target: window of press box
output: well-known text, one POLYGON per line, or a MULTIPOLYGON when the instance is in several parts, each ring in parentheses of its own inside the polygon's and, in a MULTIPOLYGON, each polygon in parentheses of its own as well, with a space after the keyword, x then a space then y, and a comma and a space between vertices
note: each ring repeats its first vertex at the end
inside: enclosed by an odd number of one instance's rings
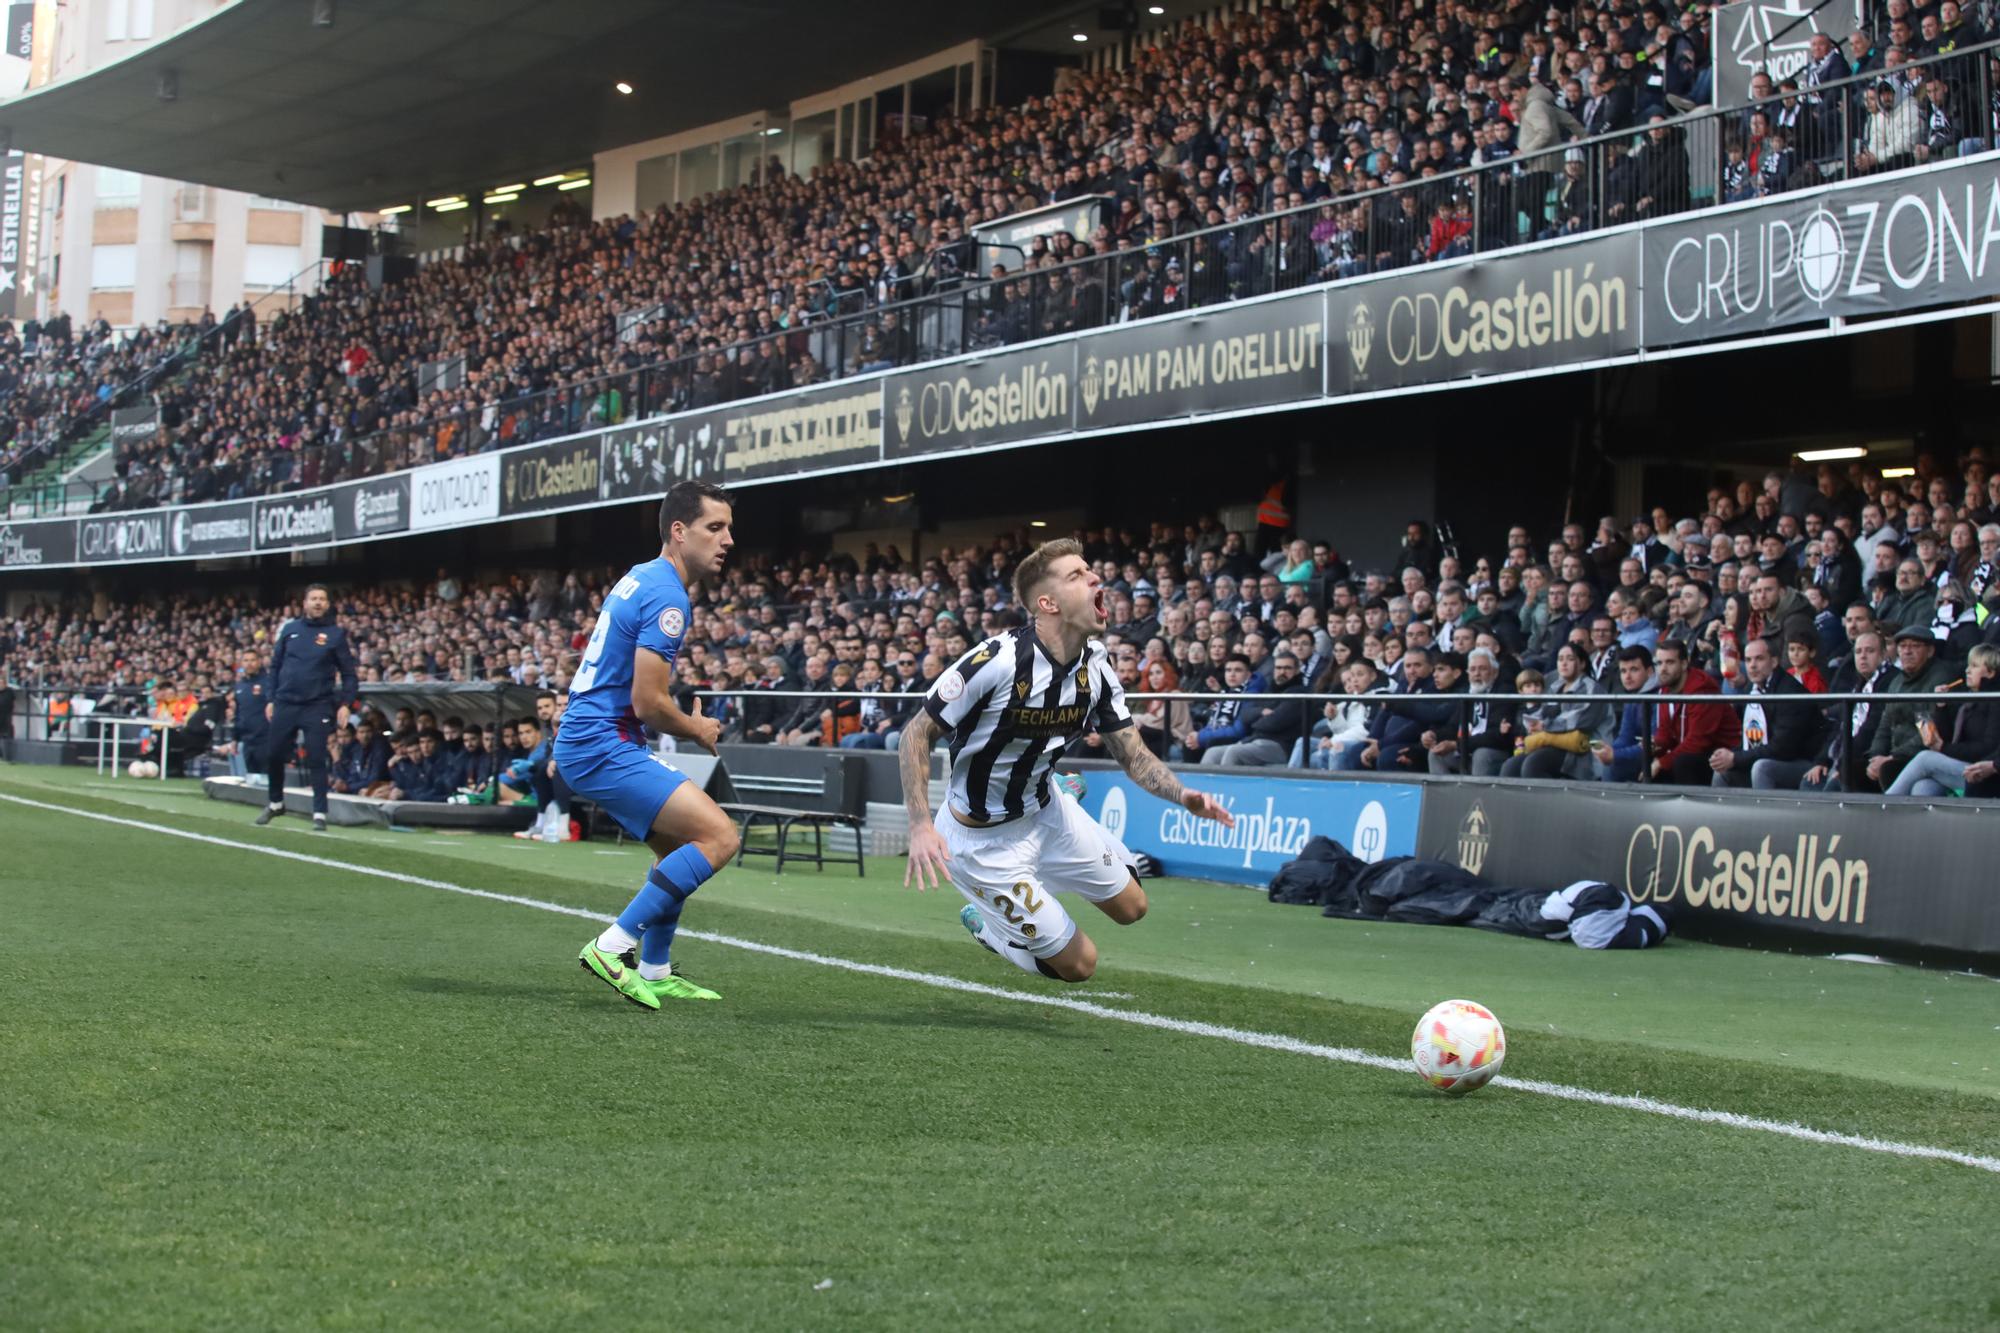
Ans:
POLYGON ((836 159, 837 111, 829 110, 796 120, 793 124, 791 139, 792 148, 791 171, 804 178, 816 167, 828 164, 836 159))
POLYGON ((718 188, 719 170, 719 145, 712 143, 684 150, 681 155, 679 171, 679 198, 683 203, 713 192, 718 188))

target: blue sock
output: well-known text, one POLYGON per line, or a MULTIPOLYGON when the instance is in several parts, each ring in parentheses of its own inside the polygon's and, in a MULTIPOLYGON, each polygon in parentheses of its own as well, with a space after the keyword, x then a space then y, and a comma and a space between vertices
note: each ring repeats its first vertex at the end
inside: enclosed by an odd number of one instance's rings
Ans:
POLYGON ((649 880, 641 888, 617 919, 617 927, 635 937, 640 937, 669 907, 677 913, 678 905, 667 892, 649 880))
POLYGON ((676 850, 660 860, 649 875, 647 884, 634 901, 635 908, 644 899, 660 903, 656 913, 644 926, 640 947, 640 963, 655 967, 669 964, 671 946, 685 900, 714 873, 713 868, 697 846, 690 844, 676 850))

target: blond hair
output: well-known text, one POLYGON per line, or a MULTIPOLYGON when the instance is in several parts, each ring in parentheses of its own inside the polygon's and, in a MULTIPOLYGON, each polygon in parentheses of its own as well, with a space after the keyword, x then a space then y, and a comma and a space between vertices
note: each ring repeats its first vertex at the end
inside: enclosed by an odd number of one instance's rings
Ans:
POLYGON ((1035 612, 1031 599, 1049 577, 1051 567, 1055 561, 1065 556, 1082 556, 1083 550, 1082 544, 1074 538, 1058 538, 1042 543, 1016 567, 1013 578, 1014 592, 1018 603, 1032 616, 1035 612))

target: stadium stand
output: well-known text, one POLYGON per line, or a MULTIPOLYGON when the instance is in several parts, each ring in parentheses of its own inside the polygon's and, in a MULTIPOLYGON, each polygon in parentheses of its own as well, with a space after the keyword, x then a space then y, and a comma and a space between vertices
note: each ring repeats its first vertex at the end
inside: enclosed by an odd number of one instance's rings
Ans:
MULTIPOLYGON (((1220 31, 1191 28, 1119 71, 1084 75, 1052 95, 981 113, 799 179, 772 170, 762 182, 642 216, 592 222, 573 215, 528 236, 501 235, 424 266, 416 280, 371 291, 359 268, 337 270, 323 291, 257 337, 208 340, 197 367, 161 392, 168 430, 125 458, 94 509, 120 510, 310 486, 949 354, 1682 211, 1707 201, 1691 183, 1689 142, 1674 120, 1705 93, 1706 11, 1575 5, 1524 23, 1513 12, 1461 9, 1398 29, 1324 4, 1241 15, 1220 31), (971 231, 1000 216, 1096 193, 1115 200, 1111 220, 1091 235, 1040 237, 1015 266, 980 274, 971 231), (967 318, 953 346, 919 346, 914 313, 897 305, 943 291, 967 294, 967 318), (424 367, 462 358, 463 380, 427 389, 424 367), (1370 195, 1466 169, 1437 187, 1370 195), (1573 139, 1641 130, 1639 135, 1567 149, 1573 139), (646 316, 620 337, 623 312, 646 316)), ((1826 52, 1798 83, 1752 85, 1766 107, 1703 123, 1702 153, 1722 152, 1722 202, 1984 148, 1992 129, 1987 54, 1952 55, 1987 36, 1975 13, 1934 38, 1826 52), (1884 77, 1823 95, 1818 88, 1859 73, 1884 77)))
MULTIPOLYGON (((241 338, 206 338, 194 366, 160 391, 167 429, 123 458, 95 510, 266 493, 344 479, 944 355, 1748 198, 1986 147, 1993 121, 1990 51, 1958 52, 1986 38, 1981 11, 1952 8, 1936 35, 1912 35, 1903 0, 1882 9, 1883 38, 1820 54, 1798 84, 1753 84, 1763 109, 1676 123, 1707 94, 1707 8, 1576 4, 1532 12, 1462 6, 1397 23, 1355 4, 1264 8, 1211 29, 1188 24, 1120 70, 1084 73, 1016 106, 978 112, 796 179, 773 168, 757 183, 632 218, 565 216, 534 234, 495 236, 424 265, 412 281, 371 289, 359 267, 336 268, 317 296, 241 338), (1016 263, 981 273, 972 233, 983 221, 1096 193, 1114 200, 1110 220, 1091 235, 1040 237, 1016 263), (921 338, 909 300, 958 297, 965 316, 949 344, 921 338), (1696 186, 1693 153, 1719 165, 1720 185, 1696 186), (430 367, 461 366, 437 388, 430 367), (1858 73, 1880 78, 1825 89, 1858 73)), ((29 439, 61 433, 63 420, 38 418, 29 439)), ((122 349, 97 375, 98 392, 126 362, 122 349)))
MULTIPOLYGON (((1139 706, 1143 735, 1164 756, 1189 761, 1630 779, 1633 765, 1593 754, 1590 743, 1630 744, 1622 714, 1634 690, 1750 692, 1767 657, 1808 692, 1899 689, 1896 663, 1925 689, 1966 678, 1980 645, 2000 645, 2000 478, 1979 448, 1948 473, 1927 454, 1911 480, 1829 465, 1713 490, 1702 513, 1676 518, 1661 510, 1591 527, 1570 523, 1541 542, 1523 526, 1492 552, 1466 553, 1426 523, 1413 521, 1397 558, 1370 570, 1349 565, 1333 534, 1289 534, 1259 552, 1212 519, 1074 534, 1111 589, 1112 652, 1127 690, 1170 694, 1243 693, 1244 701, 1158 700, 1139 706), (1494 733, 1473 728, 1464 700, 1545 679, 1566 704, 1502 705, 1494 733), (1349 705, 1277 705, 1272 696, 1309 692, 1389 693, 1349 705), (1652 674, 1663 644, 1683 644, 1691 668, 1682 679, 1652 674), (1647 648, 1646 670, 1620 683, 1620 650, 1647 648), (1567 738, 1537 746, 1527 739, 1541 730, 1567 738)), ((1029 548, 1025 532, 919 559, 873 548, 811 564, 762 561, 732 571, 696 607, 690 647, 678 664, 680 688, 738 690, 712 699, 727 737, 753 743, 889 748, 914 707, 879 692, 923 688, 984 635, 1011 623, 1011 565, 1029 548), (811 690, 813 698, 757 698, 765 690, 811 690)), ((0 665, 42 724, 94 710, 200 709, 217 737, 227 721, 229 687, 244 653, 256 653, 295 608, 260 608, 244 598, 171 598, 155 606, 34 605, 0 626, 0 665)), ((466 583, 447 571, 419 586, 346 588, 338 612, 358 645, 363 681, 500 681, 562 690, 617 569, 514 574, 466 583)), ((1783 753, 1757 751, 1740 778, 1683 765, 1677 779, 1750 786, 1751 768, 1762 757, 1788 766, 1765 771, 1756 785, 1844 782, 1850 790, 1886 788, 1919 749, 1986 745, 1986 703, 1875 718, 1863 706, 1847 729, 1821 718, 1838 711, 1801 703, 1812 713, 1810 735, 1787 735, 1783 753), (1870 779, 1867 749, 1880 735, 1892 768, 1870 779)), ((1630 725, 1665 752, 1695 753, 1670 705, 1641 705, 1630 725)))

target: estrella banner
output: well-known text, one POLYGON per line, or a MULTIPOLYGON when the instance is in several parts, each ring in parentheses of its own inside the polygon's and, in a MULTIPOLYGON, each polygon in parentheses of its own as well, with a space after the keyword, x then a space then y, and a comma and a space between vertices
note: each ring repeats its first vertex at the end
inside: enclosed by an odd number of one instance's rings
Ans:
POLYGON ((1141 789, 1120 771, 1087 770, 1084 808, 1132 850, 1156 856, 1169 875, 1263 885, 1315 835, 1331 837, 1368 862, 1415 853, 1423 799, 1420 785, 1272 777, 1207 770, 1186 774, 1190 786, 1213 793, 1235 816, 1235 828, 1200 818, 1141 789))

